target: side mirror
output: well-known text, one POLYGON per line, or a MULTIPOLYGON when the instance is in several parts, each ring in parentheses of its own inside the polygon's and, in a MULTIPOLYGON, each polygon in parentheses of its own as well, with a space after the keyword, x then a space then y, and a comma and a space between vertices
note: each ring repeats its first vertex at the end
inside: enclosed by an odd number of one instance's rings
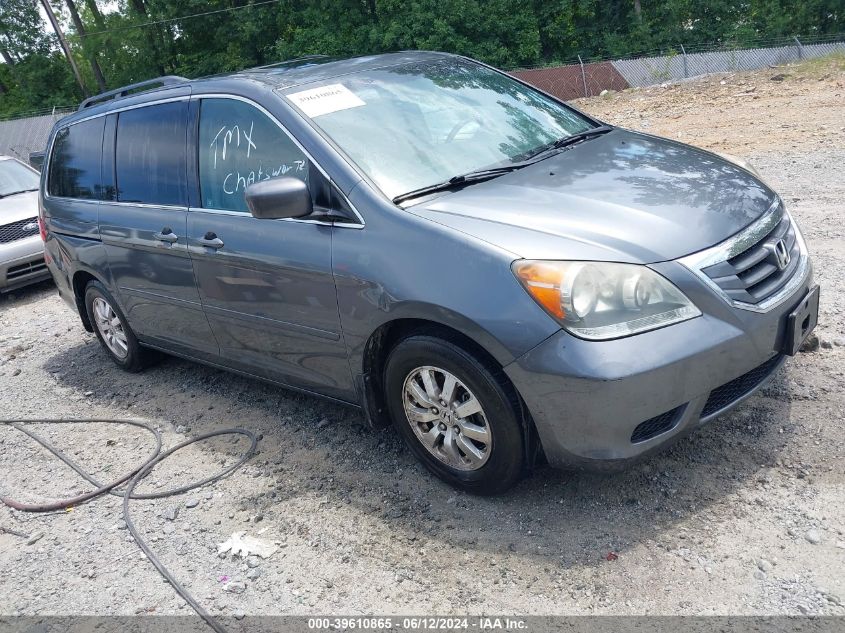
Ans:
POLYGON ((245 199, 253 217, 263 219, 297 218, 306 216, 311 214, 313 210, 311 195, 305 182, 297 178, 289 177, 282 177, 253 183, 245 189, 245 199))

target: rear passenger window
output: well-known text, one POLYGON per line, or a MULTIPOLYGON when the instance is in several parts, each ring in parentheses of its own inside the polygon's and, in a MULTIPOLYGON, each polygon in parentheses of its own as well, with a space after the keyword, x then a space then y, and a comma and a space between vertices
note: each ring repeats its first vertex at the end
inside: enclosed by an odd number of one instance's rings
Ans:
POLYGON ((233 99, 202 99, 199 126, 199 173, 202 203, 203 208, 248 212, 243 192, 253 182, 284 176, 293 176, 308 182, 309 167, 305 154, 275 122, 251 105, 233 99))
POLYGON ((49 165, 48 182, 48 192, 50 196, 86 199, 97 199, 101 197, 100 163, 104 123, 105 119, 101 117, 65 127, 57 132, 54 143, 49 165))
POLYGON ((143 107, 120 112, 118 116, 115 155, 117 201, 161 205, 186 206, 186 161, 187 101, 183 101, 143 107))

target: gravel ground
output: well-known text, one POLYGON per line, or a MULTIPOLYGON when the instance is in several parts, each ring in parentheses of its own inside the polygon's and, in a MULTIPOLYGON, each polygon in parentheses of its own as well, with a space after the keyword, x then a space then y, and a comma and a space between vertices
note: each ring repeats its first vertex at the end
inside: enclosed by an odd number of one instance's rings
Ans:
MULTIPOLYGON (((159 426, 168 447, 199 433, 239 424, 260 434, 259 454, 230 478, 176 498, 131 503, 132 518, 161 559, 213 614, 521 613, 542 614, 845 614, 845 471, 843 467, 845 346, 843 221, 845 217, 845 68, 832 64, 715 77, 672 86, 607 95, 580 104, 609 121, 750 158, 786 200, 804 228, 823 291, 817 350, 796 356, 762 393, 662 454, 614 477, 541 470, 504 497, 476 498, 456 492, 428 475, 402 447, 392 431, 371 432, 356 412, 191 363, 169 358, 139 376, 118 371, 46 282, 0 299, 0 417, 141 418, 159 426), (280 548, 268 559, 219 557, 216 546, 237 530, 276 543, 280 548)), ((34 516, 0 508, 0 614, 186 614, 191 612, 134 545, 123 524, 119 499, 107 496, 65 512, 34 516)), ((22 434, 7 427, 0 429, 0 491, 32 501, 84 491, 88 486, 22 434)), ((104 480, 129 468, 147 453, 151 441, 141 432, 101 424, 36 428, 104 480)), ((234 460, 246 446, 243 440, 215 440, 193 445, 155 470, 141 490, 163 488, 197 479, 234 460)))

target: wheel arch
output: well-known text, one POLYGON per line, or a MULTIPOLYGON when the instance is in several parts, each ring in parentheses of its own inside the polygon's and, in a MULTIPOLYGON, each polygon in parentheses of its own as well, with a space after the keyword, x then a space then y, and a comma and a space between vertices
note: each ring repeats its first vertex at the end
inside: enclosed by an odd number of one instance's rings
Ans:
POLYGON ((370 336, 364 348, 362 359, 362 398, 366 415, 371 426, 375 428, 383 428, 391 424, 384 396, 383 373, 389 353, 401 340, 414 335, 429 335, 444 339, 460 347, 486 365, 508 394, 520 419, 525 439, 526 463, 531 469, 539 454, 539 440, 532 417, 520 394, 503 369, 503 363, 475 339, 455 327, 424 318, 412 317, 401 317, 382 323, 370 336))
POLYGON ((71 278, 71 286, 73 290, 76 307, 84 327, 86 331, 93 332, 93 325, 90 321, 85 304, 85 291, 87 286, 90 281, 96 281, 105 285, 105 282, 97 275, 86 268, 79 268, 73 274, 71 278))

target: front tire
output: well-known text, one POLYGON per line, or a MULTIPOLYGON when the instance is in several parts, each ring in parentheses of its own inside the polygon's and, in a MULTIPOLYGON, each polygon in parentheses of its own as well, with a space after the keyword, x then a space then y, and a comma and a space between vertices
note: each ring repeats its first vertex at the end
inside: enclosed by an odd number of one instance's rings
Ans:
POLYGON ((412 452, 431 472, 452 485, 473 494, 498 494, 513 486, 522 477, 524 462, 524 438, 513 395, 508 394, 509 388, 494 375, 495 370, 452 342, 431 335, 413 335, 399 342, 390 353, 386 364, 384 380, 386 401, 394 425, 412 452))
POLYGON ((89 320, 99 341, 112 360, 120 367, 126 371, 133 373, 143 370, 153 358, 153 353, 141 346, 114 298, 100 282, 90 281, 85 290, 85 306, 89 320))

